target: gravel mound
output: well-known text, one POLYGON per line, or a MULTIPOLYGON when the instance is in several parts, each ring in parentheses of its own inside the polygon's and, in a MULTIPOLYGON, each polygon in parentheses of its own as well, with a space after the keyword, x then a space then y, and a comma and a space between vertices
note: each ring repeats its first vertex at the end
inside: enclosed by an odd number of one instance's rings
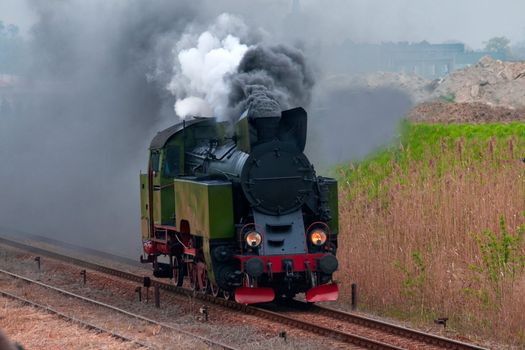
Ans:
POLYGON ((499 106, 492 106, 481 102, 461 103, 431 102, 426 102, 418 105, 411 110, 408 115, 408 119, 414 122, 437 123, 479 123, 506 122, 525 121, 525 108, 517 109, 499 106))
POLYGON ((490 106, 499 106, 513 109, 517 109, 525 107, 525 62, 506 62, 494 59, 486 55, 476 64, 461 70, 456 71, 442 80, 436 87, 431 95, 431 99, 442 98, 444 97, 458 103, 468 103, 477 102, 486 104, 490 106))

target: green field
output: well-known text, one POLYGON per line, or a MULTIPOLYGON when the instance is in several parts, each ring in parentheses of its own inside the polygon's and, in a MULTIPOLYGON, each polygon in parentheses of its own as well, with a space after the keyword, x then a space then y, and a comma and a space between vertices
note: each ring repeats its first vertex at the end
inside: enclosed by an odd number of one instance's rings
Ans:
POLYGON ((377 195, 379 188, 385 179, 392 174, 395 168, 400 168, 406 171, 412 162, 421 162, 421 166, 425 167, 435 162, 439 162, 439 171, 444 173, 453 166, 466 165, 470 162, 483 160, 489 147, 495 147, 496 156, 508 159, 519 159, 525 156, 525 123, 491 124, 413 124, 403 120, 399 127, 399 137, 390 145, 374 152, 365 159, 340 166, 336 169, 340 180, 350 188, 352 192, 360 191, 364 188, 372 195, 377 195), (516 146, 512 152, 507 149, 509 142, 516 146))

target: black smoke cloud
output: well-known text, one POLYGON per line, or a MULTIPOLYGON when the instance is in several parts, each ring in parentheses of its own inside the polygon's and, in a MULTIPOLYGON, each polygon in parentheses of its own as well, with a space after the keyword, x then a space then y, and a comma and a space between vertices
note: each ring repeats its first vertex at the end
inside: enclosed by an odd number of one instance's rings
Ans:
MULTIPOLYGON (((0 225, 82 245, 135 257, 140 251, 139 197, 138 172, 146 166, 148 144, 155 132, 175 122, 173 107, 176 98, 165 89, 173 74, 174 46, 189 26, 205 28, 224 10, 240 11, 248 16, 262 14, 255 22, 259 25, 279 27, 275 14, 283 8, 283 2, 256 1, 242 4, 236 1, 208 1, 177 2, 169 0, 130 0, 123 2, 99 0, 34 1, 29 3, 38 20, 32 31, 29 47, 30 52, 22 67, 22 83, 13 93, 14 107, 0 116, 0 225)), ((249 50, 235 74, 231 78, 232 90, 229 101, 233 116, 237 116, 254 102, 269 99, 263 114, 273 113, 278 102, 280 109, 309 105, 309 151, 315 163, 327 166, 360 155, 389 138, 406 102, 405 94, 395 91, 370 92, 348 88, 327 89, 316 76, 317 89, 313 90, 315 78, 304 57, 318 63, 327 75, 331 68, 321 59, 314 45, 305 41, 303 50, 276 45, 269 39, 276 34, 274 30, 266 36, 266 44, 249 50)), ((251 28, 254 22, 248 18, 251 28)))
POLYGON ((300 106, 306 106, 310 104, 312 89, 314 85, 314 76, 302 51, 296 48, 284 45, 270 46, 259 45, 248 50, 241 61, 236 73, 230 77, 231 89, 229 97, 229 104, 233 110, 232 115, 238 115, 249 108, 253 117, 280 115, 280 110, 300 106))
POLYGON ((279 111, 299 106, 305 107, 309 111, 307 153, 320 172, 329 172, 335 164, 364 157, 371 151, 390 142, 394 137, 400 120, 412 106, 411 96, 399 89, 391 88, 371 88, 356 84, 357 80, 344 75, 336 78, 330 74, 331 66, 323 66, 310 46, 306 45, 306 54, 300 49, 287 45, 270 46, 260 45, 247 51, 240 63, 236 73, 230 77, 231 89, 228 102, 232 108, 231 115, 237 117, 248 108, 252 118, 281 115, 279 111), (314 67, 311 62, 317 60, 319 64, 314 67), (324 74, 317 72, 323 70, 324 74))

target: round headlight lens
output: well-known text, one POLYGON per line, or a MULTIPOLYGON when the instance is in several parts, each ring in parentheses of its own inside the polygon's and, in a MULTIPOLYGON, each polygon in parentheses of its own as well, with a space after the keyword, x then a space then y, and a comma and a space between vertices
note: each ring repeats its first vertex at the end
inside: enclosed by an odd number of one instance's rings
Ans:
POLYGON ((246 242, 249 247, 256 247, 260 245, 262 241, 262 237, 259 233, 255 231, 250 231, 245 237, 246 242))
POLYGON ((326 233, 322 230, 320 229, 316 229, 311 233, 310 237, 311 241, 314 245, 320 246, 323 245, 326 241, 327 237, 326 233))

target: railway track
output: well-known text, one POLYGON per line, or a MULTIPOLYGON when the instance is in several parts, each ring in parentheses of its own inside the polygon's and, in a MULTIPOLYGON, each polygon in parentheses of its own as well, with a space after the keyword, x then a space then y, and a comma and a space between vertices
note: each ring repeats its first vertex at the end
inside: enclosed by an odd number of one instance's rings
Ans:
MULTIPOLYGON (((266 308, 243 305, 221 298, 217 298, 210 295, 198 293, 177 286, 152 279, 151 286, 174 293, 194 298, 230 309, 237 310, 247 314, 273 321, 360 347, 370 349, 442 348, 458 350, 480 350, 485 348, 474 345, 422 332, 361 316, 329 308, 314 305, 309 308, 308 313, 299 316, 296 311, 289 314, 273 311, 266 308), (345 330, 339 330, 334 327, 325 326, 312 322, 311 315, 316 315, 332 319, 334 323, 343 321, 351 325, 356 325, 358 330, 365 330, 364 334, 374 334, 372 337, 345 330), (389 339, 398 338, 394 341, 377 341, 378 338, 389 339)), ((118 277, 138 283, 143 283, 145 277, 139 275, 115 269, 29 245, 0 237, 0 243, 39 255, 44 256, 91 270, 118 277)), ((344 327, 351 329, 356 327, 344 327)))
POLYGON ((59 317, 60 318, 69 322, 79 325, 88 329, 96 331, 98 333, 105 333, 119 340, 122 340, 136 345, 145 348, 151 348, 144 343, 118 333, 96 325, 92 323, 81 320, 75 317, 69 316, 48 306, 43 305, 35 302, 23 297, 4 291, 0 291, 0 296, 14 300, 26 305, 28 305, 59 317))
POLYGON ((396 335, 434 346, 447 349, 470 350, 474 349, 481 350, 485 349, 485 348, 439 336, 426 333, 390 323, 351 313, 323 306, 313 305, 311 311, 321 315, 325 315, 331 318, 343 321, 386 332, 390 334, 396 335))
MULTIPOLYGON (((83 302, 107 309, 113 312, 142 321, 145 323, 157 326, 161 329, 174 332, 176 334, 181 334, 201 341, 213 347, 228 350, 239 350, 239 349, 187 331, 169 325, 111 305, 67 291, 63 289, 1 269, 0 273, 36 286, 79 300, 83 302)), ((107 333, 122 340, 128 341, 146 348, 156 348, 144 342, 125 336, 113 331, 94 325, 93 323, 87 322, 75 317, 69 316, 53 309, 31 301, 25 298, 0 290, 0 294, 10 298, 19 300, 23 302, 40 308, 57 315, 62 318, 88 327, 92 329, 107 333)))
POLYGON ((315 319, 320 323, 329 324, 346 329, 353 329, 358 333, 363 333, 387 343, 401 348, 416 349, 462 349, 469 350, 476 349, 481 350, 485 348, 471 344, 415 330, 364 316, 335 309, 323 306, 309 304, 294 299, 283 306, 278 306, 283 313, 290 313, 296 317, 315 319))

